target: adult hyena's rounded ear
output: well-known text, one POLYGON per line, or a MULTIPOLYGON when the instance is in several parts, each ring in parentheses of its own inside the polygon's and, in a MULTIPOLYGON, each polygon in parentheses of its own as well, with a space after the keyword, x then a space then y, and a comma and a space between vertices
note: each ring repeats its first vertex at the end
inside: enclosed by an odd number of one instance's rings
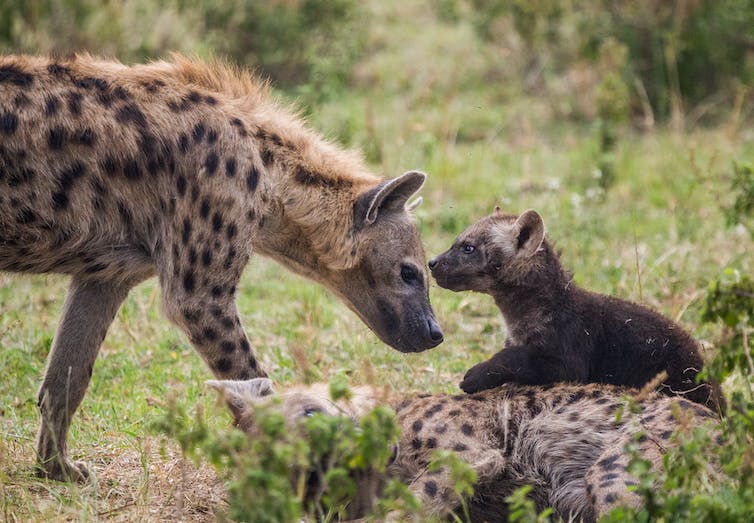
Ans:
POLYGON ((237 424, 240 424, 242 420, 248 412, 254 400, 274 393, 274 388, 272 382, 269 378, 256 378, 248 380, 209 380, 204 383, 210 387, 218 391, 226 402, 234 417, 237 424))
POLYGON ((409 171, 398 177, 383 183, 359 196, 354 207, 354 222, 357 226, 370 225, 376 221, 379 215, 392 211, 405 209, 407 200, 416 193, 425 182, 426 176, 422 171, 409 171))
POLYGON ((513 237, 516 243, 516 250, 518 254, 526 256, 532 256, 540 249, 545 237, 545 229, 543 220, 539 214, 533 209, 529 209, 521 214, 517 219, 513 228, 513 237))

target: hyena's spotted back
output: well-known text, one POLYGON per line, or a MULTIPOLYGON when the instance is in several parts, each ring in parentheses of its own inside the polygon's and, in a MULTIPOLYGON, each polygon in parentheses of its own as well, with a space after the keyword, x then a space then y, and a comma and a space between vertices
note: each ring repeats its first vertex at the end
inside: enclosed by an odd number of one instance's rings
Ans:
MULTIPOLYGON (((245 228, 254 217, 261 216, 261 203, 251 197, 258 186, 262 158, 255 158, 252 149, 240 149, 237 134, 248 132, 231 111, 217 111, 218 98, 154 70, 141 71, 110 63, 79 61, 66 65, 28 57, 0 61, 0 209, 0 270, 31 272, 58 272, 102 279, 142 279, 153 271, 151 259, 158 255, 171 265, 183 266, 177 255, 189 243, 208 247, 180 253, 190 263, 231 263, 246 250, 231 242, 245 228), (233 210, 233 205, 244 205, 243 222, 233 210), (187 205, 199 207, 188 212, 187 205), (224 216, 235 215, 233 222, 224 216)), ((187 288, 193 275, 186 273, 187 288)))
MULTIPOLYGON (((546 387, 509 385, 470 395, 419 395, 396 402, 395 409, 401 433, 394 460, 388 467, 387 474, 409 485, 429 513, 442 516, 461 509, 448 469, 429 470, 434 453, 439 450, 453 451, 475 471, 477 479, 474 495, 467 501, 471 521, 486 522, 507 521, 508 512, 505 500, 516 488, 531 484, 530 496, 539 510, 552 506, 560 518, 593 521, 618 505, 638 506, 642 500, 629 489, 638 481, 627 472, 630 457, 625 446, 632 442, 638 444, 640 457, 659 469, 666 451, 677 443, 670 437, 678 427, 696 427, 705 422, 715 425, 717 418, 710 410, 682 399, 671 398, 654 393, 641 397, 631 409, 625 395, 637 392, 608 385, 576 385, 562 384, 546 387)), ((379 401, 379 392, 362 386, 354 392, 354 399, 362 408, 353 405, 336 408, 329 400, 326 387, 317 384, 284 392, 280 405, 292 430, 296 421, 313 411, 330 415, 362 413, 379 401)), ((267 403, 272 392, 265 379, 243 382, 212 382, 214 386, 224 391, 241 427, 253 436, 254 405, 267 403)))

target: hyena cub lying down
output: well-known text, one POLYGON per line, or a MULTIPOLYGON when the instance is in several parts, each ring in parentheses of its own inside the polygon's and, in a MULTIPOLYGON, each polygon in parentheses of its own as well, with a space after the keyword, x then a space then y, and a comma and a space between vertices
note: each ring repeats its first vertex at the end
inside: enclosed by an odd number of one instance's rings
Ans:
POLYGON ((654 311, 634 303, 590 292, 577 286, 568 272, 561 266, 558 255, 546 240, 543 220, 535 210, 528 210, 519 216, 504 214, 497 207, 493 214, 478 221, 459 235, 449 250, 429 261, 429 267, 439 286, 455 291, 469 290, 491 294, 502 313, 508 330, 504 349, 487 361, 473 367, 465 375, 460 387, 467 392, 474 392, 511 382, 526 384, 543 384, 564 381, 606 383, 640 388, 664 370, 668 378, 659 387, 663 393, 685 397, 719 412, 724 411, 724 398, 717 384, 696 381, 703 364, 697 343, 678 325, 654 311))
MULTIPOLYGON (((626 470, 630 458, 624 449, 628 442, 637 441, 642 457, 658 468, 667 449, 676 443, 671 434, 679 427, 697 427, 704 423, 717 424, 716 415, 708 409, 685 400, 652 393, 636 397, 636 409, 626 408, 626 394, 634 391, 605 384, 534 386, 508 384, 501 387, 467 395, 419 395, 390 402, 402 433, 384 478, 396 478, 409 485, 428 514, 443 517, 460 510, 461 501, 455 493, 446 470, 430 471, 428 466, 436 450, 453 451, 476 471, 477 482, 473 496, 468 501, 471 521, 507 521, 505 498, 522 485, 533 485, 531 496, 540 510, 551 505, 560 517, 592 521, 618 505, 641 506, 640 498, 627 488, 637 482, 626 470), (616 417, 617 409, 623 409, 619 422, 616 417)), ((315 412, 331 415, 347 415, 355 419, 375 406, 381 396, 371 387, 356 388, 351 402, 330 400, 327 385, 293 387, 279 395, 273 395, 271 383, 266 377, 245 381, 213 381, 209 384, 222 391, 235 416, 239 427, 253 437, 255 407, 268 404, 276 397, 293 434, 303 418, 315 412)), ((374 500, 374 484, 385 483, 379 478, 361 476, 357 480, 357 493, 351 517, 366 516, 374 500)))

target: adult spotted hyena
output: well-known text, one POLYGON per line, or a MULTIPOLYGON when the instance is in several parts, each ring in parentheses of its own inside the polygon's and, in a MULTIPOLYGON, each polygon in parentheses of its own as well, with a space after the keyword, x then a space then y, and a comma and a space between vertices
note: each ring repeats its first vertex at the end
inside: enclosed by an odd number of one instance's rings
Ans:
MULTIPOLYGON (((348 516, 358 517, 368 514, 386 478, 395 478, 407 484, 431 516, 445 516, 460 511, 461 500, 455 492, 448 470, 429 468, 434 451, 453 451, 476 472, 477 481, 473 495, 467 501, 471 522, 507 522, 508 510, 505 500, 515 489, 525 485, 533 486, 530 496, 540 511, 551 506, 563 520, 594 521, 617 506, 641 507, 642 499, 630 489, 638 480, 626 470, 631 458, 625 447, 632 442, 637 444, 639 456, 658 470, 668 449, 679 443, 671 434, 678 429, 685 432, 705 424, 717 427, 717 417, 711 410, 686 400, 653 393, 634 395, 634 407, 629 406, 627 395, 637 391, 604 384, 560 384, 546 386, 529 386, 510 384, 469 395, 426 394, 395 399, 391 401, 401 433, 392 461, 383 475, 369 470, 355 477, 357 489, 348 516)), ((355 419, 385 400, 379 392, 369 387, 354 388, 352 401, 330 401, 327 386, 322 384, 294 387, 275 395, 267 378, 243 381, 210 381, 210 385, 222 391, 241 429, 252 437, 256 436, 255 409, 277 400, 291 434, 303 429, 301 420, 316 413, 333 416, 346 415, 355 419)), ((316 489, 319 485, 310 479, 309 486, 316 489)))
POLYGON ((272 102, 263 83, 227 66, 183 59, 131 67, 82 55, 65 61, 23 56, 0 58, 0 270, 33 273, 57 272, 73 276, 39 396, 42 421, 38 443, 41 472, 51 478, 86 478, 87 468, 66 457, 66 437, 70 419, 85 394, 96 355, 119 305, 133 286, 154 274, 160 279, 165 314, 183 330, 217 377, 242 379, 264 376, 241 326, 235 304, 236 285, 253 249, 330 288, 386 343, 404 352, 423 351, 442 342, 442 334, 429 303, 424 251, 406 208, 407 199, 421 187, 426 175, 413 171, 386 182, 371 174, 354 154, 341 151, 304 127, 296 116, 272 102))

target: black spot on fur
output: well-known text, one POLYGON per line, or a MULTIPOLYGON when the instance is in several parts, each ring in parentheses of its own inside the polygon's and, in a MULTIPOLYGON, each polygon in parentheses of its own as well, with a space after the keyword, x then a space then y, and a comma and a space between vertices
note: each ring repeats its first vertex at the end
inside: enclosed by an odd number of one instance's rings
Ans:
POLYGON ((186 179, 183 175, 179 175, 176 182, 176 186, 179 196, 183 197, 186 193, 187 183, 186 179))
POLYGON ((411 441, 411 445, 414 450, 418 450, 421 449, 422 445, 422 443, 420 439, 418 438, 413 438, 411 441))
POLYGON ((189 219, 185 218, 183 222, 182 235, 182 244, 187 245, 190 239, 191 231, 191 223, 189 219))
POLYGON ((597 462, 597 464, 602 470, 607 471, 613 470, 615 468, 617 460, 620 458, 620 454, 614 454, 607 457, 597 462))
POLYGON ((189 270, 184 274, 183 281, 183 286, 185 291, 189 293, 193 293, 195 286, 195 277, 193 271, 189 270))
POLYGON ((468 446, 462 443, 458 443, 454 445, 452 449, 457 452, 463 452, 468 450, 468 446))
POLYGON ((240 342, 240 346, 243 352, 248 353, 250 352, 250 345, 247 339, 243 338, 240 342))
POLYGON ((134 160, 130 160, 125 163, 123 169, 124 176, 130 181, 136 181, 140 179, 142 175, 142 173, 138 163, 134 160))
POLYGON ((610 504, 616 501, 616 499, 617 499, 615 495, 611 493, 610 493, 606 495, 604 499, 606 504, 607 503, 610 504))
POLYGON ((178 140, 178 145, 180 152, 185 154, 188 150, 189 144, 189 140, 188 136, 184 133, 181 133, 178 140))
POLYGON ((202 254, 202 262, 205 267, 207 267, 211 265, 212 259, 212 254, 210 250, 206 249, 205 249, 202 254))
POLYGON ((18 127, 18 117, 16 114, 5 111, 0 114, 0 132, 7 134, 11 134, 15 133, 18 127))
POLYGON ((212 145, 216 143, 218 138, 218 134, 216 130, 212 129, 210 129, 207 133, 207 143, 211 145, 212 145))
POLYGON ((470 424, 466 423, 462 424, 461 429, 462 433, 467 436, 471 436, 474 432, 473 428, 470 424))
POLYGON ((204 99, 207 104, 213 106, 217 104, 217 99, 212 96, 206 96, 204 99))
POLYGON ((17 66, 10 65, 0 67, 0 83, 6 82, 21 87, 29 87, 33 82, 33 76, 17 67, 17 66))
POLYGON ((219 372, 224 373, 228 373, 232 368, 232 361, 226 358, 221 358, 216 361, 216 367, 219 372))
MULTIPOLYGON (((35 171, 31 169, 22 169, 21 171, 11 174, 8 178, 7 182, 10 187, 17 187, 31 182, 35 176, 35 171)), ((0 170, 0 180, 2 177, 2 170, 0 170)))
POLYGON ((68 197, 66 192, 62 191, 57 191, 52 194, 52 205, 55 210, 62 210, 68 207, 69 201, 68 197))
POLYGON ((322 187, 334 189, 341 189, 349 187, 353 184, 350 180, 343 178, 336 178, 326 177, 302 167, 299 167, 295 169, 294 178, 297 182, 303 185, 313 187, 322 187))
POLYGON ((50 95, 46 98, 45 105, 45 114, 48 116, 53 116, 57 114, 59 110, 60 106, 60 99, 56 96, 50 95))
POLYGON ((134 124, 141 128, 147 128, 147 123, 146 118, 142 111, 134 103, 123 105, 116 113, 116 119, 120 122, 126 124, 134 124))
POLYGON ((460 415, 461 414, 461 410, 459 409, 453 409, 447 414, 452 417, 456 417, 460 415))
POLYGON ((78 117, 81 113, 81 104, 83 97, 81 93, 74 91, 70 91, 67 96, 67 102, 68 108, 71 114, 78 117))
POLYGON ((260 154, 261 159, 265 167, 269 167, 273 162, 274 161, 274 157, 272 153, 268 148, 264 147, 262 147, 260 154))
POLYGON ((202 97, 197 91, 193 90, 191 90, 188 94, 187 99, 193 103, 198 103, 202 98, 202 97))
POLYGON ((426 443, 427 448, 432 449, 436 448, 437 446, 437 440, 434 438, 429 438, 426 443))
POLYGON ((209 202, 207 199, 203 199, 200 206, 200 214, 201 218, 205 219, 208 217, 210 210, 209 202))
POLYGON ((226 171, 226 175, 229 177, 234 177, 236 173, 236 162, 235 158, 228 158, 225 163, 226 171))
POLYGON ((214 232, 219 232, 220 230, 223 226, 223 222, 222 217, 218 214, 220 213, 214 213, 212 217, 212 227, 214 232))
POLYGON ((47 70, 50 74, 54 76, 59 77, 65 74, 70 74, 70 70, 68 67, 61 65, 57 63, 52 63, 47 66, 47 70))
POLYGON ((222 294, 222 288, 218 286, 214 286, 211 290, 211 293, 214 298, 219 298, 222 294))
POLYGON ((205 328, 203 332, 203 334, 207 339, 211 341, 215 341, 218 337, 217 331, 211 328, 205 328))
POLYGON ((96 138, 92 129, 90 128, 76 129, 71 139, 76 143, 90 147, 94 145, 96 138))
POLYGON ((413 432, 417 433, 421 430, 423 426, 423 422, 421 420, 417 420, 413 422, 412 427, 413 432))
POLYGON ((67 134, 65 128, 61 126, 57 126, 50 129, 48 133, 48 144, 50 148, 54 150, 58 150, 62 149, 65 144, 67 134))
POLYGON ((573 393, 567 402, 569 405, 577 402, 581 400, 585 397, 585 392, 582 390, 577 390, 577 391, 573 393))
POLYGON ((203 124, 201 123, 197 123, 194 128, 193 131, 193 138, 196 143, 200 143, 203 138, 205 133, 205 128, 203 124))
POLYGON ((246 182, 247 188, 250 192, 254 192, 257 187, 259 179, 259 173, 256 167, 252 166, 247 173, 246 182))
POLYGON ((115 174, 119 167, 117 160, 111 155, 107 155, 100 164, 100 167, 106 174, 111 175, 115 174))
POLYGON ((207 157, 205 161, 205 167, 207 171, 207 176, 213 176, 216 172, 218 167, 219 161, 217 154, 213 150, 207 157))
POLYGON ((664 431, 660 434, 661 438, 666 440, 670 438, 673 432, 672 430, 668 430, 664 431))
POLYGON ((432 480, 430 480, 425 483, 424 488, 425 493, 430 497, 433 498, 436 496, 438 488, 436 482, 432 480))
POLYGON ((226 233, 227 237, 229 240, 233 238, 236 235, 237 231, 236 225, 234 223, 230 223, 227 227, 226 229, 226 233))
POLYGON ((435 404, 424 413, 424 418, 428 419, 434 416, 434 415, 442 410, 443 406, 442 404, 435 404))
POLYGON ((229 341, 225 340, 226 341, 222 341, 220 345, 223 352, 227 353, 231 353, 235 351, 235 344, 229 341))
POLYGON ((35 212, 27 208, 23 208, 17 215, 16 221, 20 224, 29 224, 35 222, 38 218, 35 212))

